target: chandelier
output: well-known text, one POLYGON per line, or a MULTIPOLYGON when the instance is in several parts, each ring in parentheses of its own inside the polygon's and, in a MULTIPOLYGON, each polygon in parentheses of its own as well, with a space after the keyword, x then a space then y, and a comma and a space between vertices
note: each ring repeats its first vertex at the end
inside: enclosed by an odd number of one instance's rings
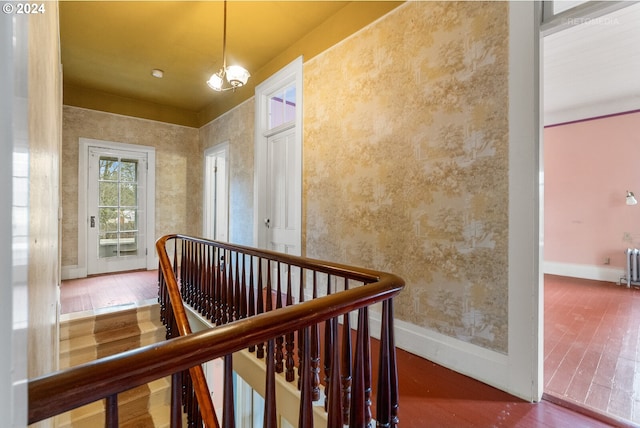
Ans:
POLYGON ((241 66, 235 65, 227 67, 226 62, 226 38, 227 16, 227 1, 225 0, 224 3, 224 15, 223 38, 223 66, 219 71, 211 76, 207 82, 208 86, 217 91, 224 91, 231 90, 235 91, 235 89, 243 86, 247 81, 250 76, 249 72, 241 66))

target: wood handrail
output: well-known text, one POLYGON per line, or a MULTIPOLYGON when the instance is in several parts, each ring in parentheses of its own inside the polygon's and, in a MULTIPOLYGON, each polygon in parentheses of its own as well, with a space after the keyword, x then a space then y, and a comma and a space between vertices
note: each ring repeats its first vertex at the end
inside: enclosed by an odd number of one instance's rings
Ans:
MULTIPOLYGON (((369 284, 332 294, 309 301, 259 314, 207 330, 117 354, 30 380, 28 385, 29 403, 28 420, 31 424, 149 382, 199 365, 203 363, 264 342, 293 330, 298 330, 373 304, 393 298, 403 289, 404 281, 396 275, 332 263, 281 254, 245 247, 221 244, 223 248, 240 249, 248 254, 259 256, 267 254, 275 260, 281 260, 293 265, 328 273, 356 275, 369 284)), ((194 239, 177 235, 169 235, 159 239, 158 244, 164 245, 168 239, 181 238, 194 239)))
MULTIPOLYGON (((366 283, 375 282, 379 281, 384 276, 393 276, 402 282, 404 287, 404 281, 400 278, 392 274, 379 271, 316 259, 286 254, 264 249, 259 249, 241 245, 215 241, 216 247, 223 249, 240 252, 248 255, 265 258, 278 262, 293 265, 298 267, 341 277, 348 277, 352 279, 366 283)), ((214 242, 206 239, 177 234, 170 234, 159 238, 156 242, 156 249, 164 248, 169 240, 178 239, 185 239, 195 243, 208 244, 214 242)))
MULTIPOLYGON (((166 240, 167 237, 162 237, 156 244, 158 256, 160 261, 159 265, 166 282, 167 282, 167 288, 173 309, 173 315, 175 318, 178 330, 180 336, 187 336, 192 334, 184 305, 182 301, 176 279, 171 268, 171 263, 165 250, 166 240)), ((202 364, 198 364, 189 368, 189 372, 193 380, 194 391, 201 410, 200 414, 205 423, 205 427, 214 428, 219 428, 219 424, 213 404, 208 388, 202 364)))

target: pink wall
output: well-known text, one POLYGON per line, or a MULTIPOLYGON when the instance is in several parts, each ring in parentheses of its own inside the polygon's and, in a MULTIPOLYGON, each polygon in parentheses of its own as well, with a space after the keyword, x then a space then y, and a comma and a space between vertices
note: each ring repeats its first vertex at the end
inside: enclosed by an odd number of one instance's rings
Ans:
POLYGON ((640 204, 628 207, 625 203, 626 190, 633 191, 640 202, 640 111, 622 115, 545 128, 544 138, 544 258, 546 262, 577 264, 605 267, 604 260, 610 257, 611 267, 626 267, 623 250, 630 247, 640 248, 640 204))

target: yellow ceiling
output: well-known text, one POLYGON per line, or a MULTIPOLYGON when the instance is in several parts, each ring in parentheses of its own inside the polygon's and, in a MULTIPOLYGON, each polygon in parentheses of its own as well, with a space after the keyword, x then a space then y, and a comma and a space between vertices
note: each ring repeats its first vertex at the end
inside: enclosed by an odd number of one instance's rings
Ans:
POLYGON ((60 29, 64 83, 64 100, 66 104, 192 126, 201 126, 251 96, 254 86, 301 54, 307 60, 388 12, 402 2, 359 1, 351 2, 325 1, 253 1, 231 0, 227 6, 227 65, 240 64, 252 73, 248 86, 234 92, 217 93, 208 88, 205 81, 222 66, 223 2, 216 1, 60 1, 60 29), (164 70, 164 79, 152 78, 151 71, 155 67, 164 70))

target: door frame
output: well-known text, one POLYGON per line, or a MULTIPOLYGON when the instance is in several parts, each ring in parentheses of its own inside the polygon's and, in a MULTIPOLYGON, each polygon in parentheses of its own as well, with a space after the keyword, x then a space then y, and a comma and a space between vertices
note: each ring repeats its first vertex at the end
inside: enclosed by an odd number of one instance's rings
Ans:
POLYGON ((253 244, 259 248, 268 248, 267 229, 263 220, 267 218, 268 204, 266 199, 267 189, 267 139, 275 133, 283 129, 276 129, 269 131, 267 120, 269 96, 279 90, 294 82, 296 87, 296 109, 294 125, 295 131, 296 158, 294 160, 295 173, 298 178, 297 188, 294 190, 297 194, 297 205, 296 209, 299 216, 299 227, 297 240, 300 256, 303 252, 302 243, 302 167, 303 149, 302 138, 303 80, 302 76, 303 68, 303 59, 301 55, 255 88, 255 138, 254 193, 254 233, 253 244))
MULTIPOLYGON (((208 239, 216 240, 229 241, 229 191, 230 187, 229 182, 230 173, 229 144, 228 140, 209 148, 204 151, 203 170, 204 181, 203 192, 203 236, 208 239), (225 165, 224 175, 225 199, 225 207, 223 207, 226 214, 225 230, 224 239, 216 239, 216 236, 209 233, 212 227, 210 223, 211 214, 217 215, 216 201, 211 197, 212 187, 210 172, 208 166, 209 159, 219 153, 224 153, 225 165), (215 212, 210 212, 215 209, 215 212)), ((217 221, 214 229, 214 234, 217 229, 217 221)))
POLYGON ((535 392, 540 399, 544 393, 544 339, 545 335, 544 326, 545 315, 544 306, 544 273, 552 273, 546 267, 544 256, 544 221, 545 217, 544 204, 544 129, 545 118, 544 111, 544 41, 545 37, 565 30, 574 26, 605 16, 632 4, 628 2, 615 0, 603 2, 589 1, 554 15, 553 10, 553 4, 555 0, 545 0, 542 5, 541 18, 538 28, 539 44, 536 48, 538 57, 536 68, 537 73, 536 80, 538 88, 538 109, 535 114, 538 125, 537 133, 539 166, 538 175, 539 180, 537 197, 538 203, 538 267, 538 285, 535 314, 536 318, 535 323, 538 332, 537 343, 537 376, 533 376, 537 383, 535 392))
MULTIPOLYGON (((120 253, 120 245, 116 244, 117 251, 115 257, 104 257, 100 256, 101 251, 99 247, 101 227, 98 223, 95 228, 90 226, 90 230, 87 236, 87 274, 92 275, 141 269, 146 266, 146 256, 149 250, 146 237, 147 230, 146 199, 147 185, 146 181, 148 173, 146 152, 124 150, 106 149, 102 147, 90 146, 89 151, 88 174, 87 213, 89 219, 96 218, 100 224, 100 199, 99 195, 100 183, 96 177, 100 169, 100 160, 105 156, 110 157, 116 157, 120 160, 127 159, 135 159, 137 166, 137 174, 136 183, 138 200, 136 218, 137 228, 136 251, 134 255, 124 255, 120 253)), ((125 232, 117 229, 117 241, 120 242, 120 232, 125 232)), ((118 197, 118 205, 121 203, 118 197)))
POLYGON ((155 247, 155 147, 86 138, 80 137, 79 142, 78 173, 78 238, 77 242, 78 248, 78 259, 77 266, 73 269, 68 269, 64 279, 79 278, 86 277, 88 273, 87 260, 87 241, 89 225, 89 220, 87 207, 88 175, 88 167, 89 147, 103 148, 107 150, 122 150, 146 153, 147 160, 146 225, 147 229, 146 236, 146 270, 156 269, 158 264, 155 247))

